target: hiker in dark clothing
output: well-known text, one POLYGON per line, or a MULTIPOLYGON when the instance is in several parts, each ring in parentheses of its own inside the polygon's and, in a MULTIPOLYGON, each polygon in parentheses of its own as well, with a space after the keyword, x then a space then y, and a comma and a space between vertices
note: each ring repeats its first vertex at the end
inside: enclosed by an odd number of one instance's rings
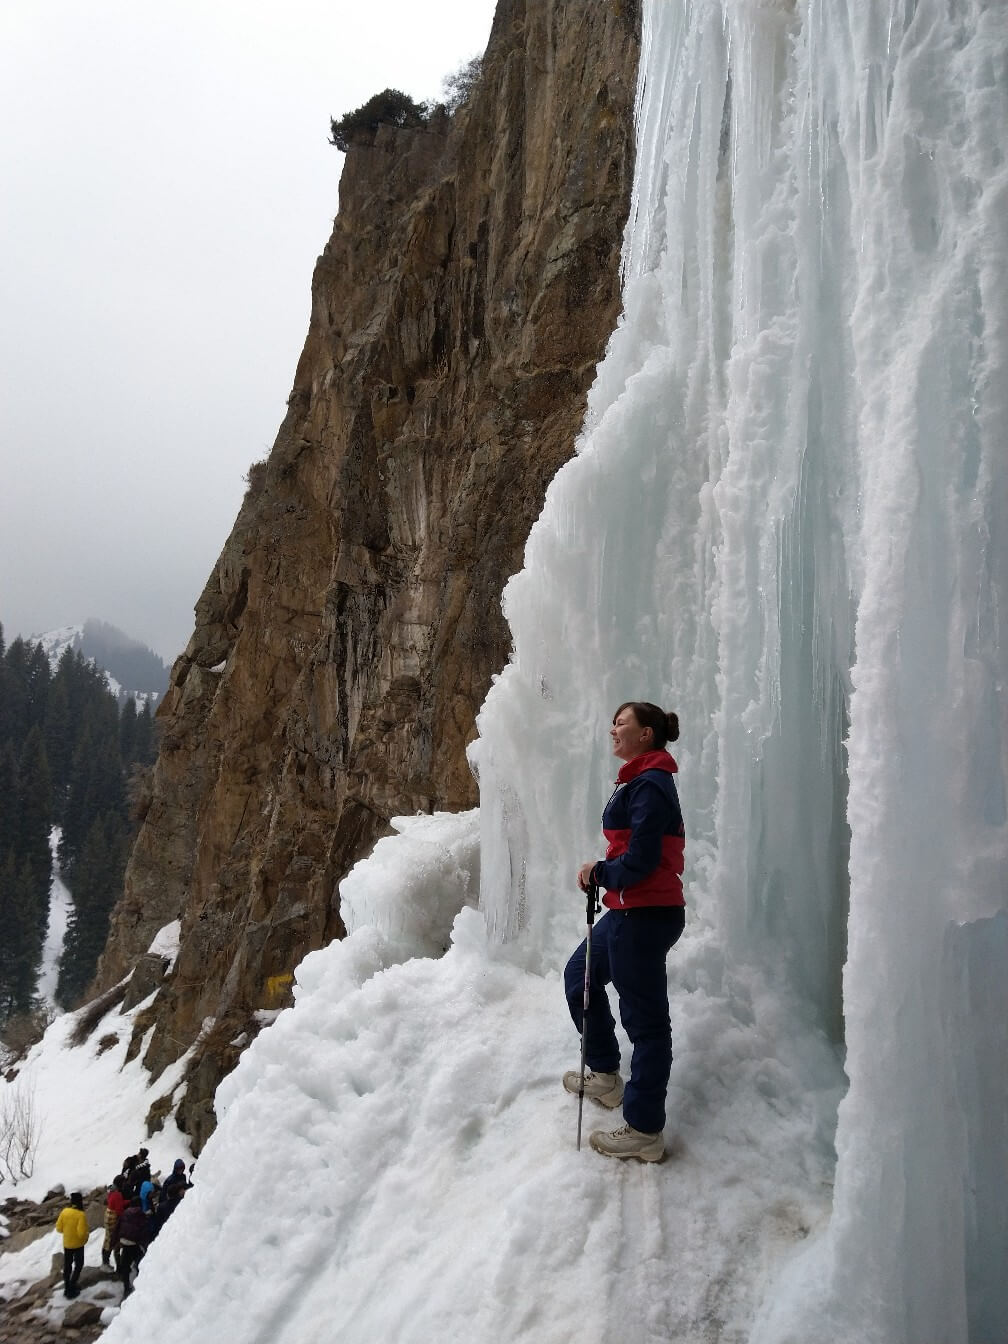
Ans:
POLYGON ((178 1161, 172 1174, 164 1183, 154 1216, 152 1236, 156 1237, 162 1228, 181 1202, 186 1190, 190 1187, 185 1175, 184 1163, 178 1161))
POLYGON ((162 1199, 171 1194, 176 1200, 182 1196, 186 1189, 190 1188, 191 1184, 186 1175, 184 1159, 177 1159, 174 1163, 172 1172, 165 1180, 162 1187, 162 1199))
POLYGON ((114 1235, 119 1255, 119 1273, 124 1289, 124 1298, 132 1292, 131 1275, 134 1267, 138 1265, 150 1239, 150 1229, 148 1216, 143 1212, 139 1197, 133 1197, 119 1218, 114 1235))
POLYGON ((150 1179, 149 1151, 142 1146, 136 1155, 128 1156, 123 1163, 122 1172, 125 1182, 125 1194, 129 1197, 139 1194, 140 1188, 144 1181, 150 1179))

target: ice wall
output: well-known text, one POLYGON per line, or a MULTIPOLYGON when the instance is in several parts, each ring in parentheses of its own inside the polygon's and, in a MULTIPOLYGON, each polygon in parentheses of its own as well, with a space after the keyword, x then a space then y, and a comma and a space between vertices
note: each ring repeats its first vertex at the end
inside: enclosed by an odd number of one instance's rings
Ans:
POLYGON ((1008 375, 1006 360, 1008 14, 1003 3, 878 0, 647 0, 639 99, 637 182, 625 246, 625 311, 598 376, 577 457, 558 474, 505 599, 515 652, 483 708, 473 758, 481 784, 482 906, 500 938, 524 938, 552 966, 568 949, 573 868, 598 851, 598 817, 612 774, 604 735, 613 707, 625 698, 650 698, 678 711, 692 927, 718 939, 727 965, 752 966, 801 1017, 845 1047, 849 1090, 838 1115, 836 1184, 831 1227, 766 1304, 754 1338, 844 1340, 944 1344, 1007 1339, 1008 1005, 1005 644, 1008 375))

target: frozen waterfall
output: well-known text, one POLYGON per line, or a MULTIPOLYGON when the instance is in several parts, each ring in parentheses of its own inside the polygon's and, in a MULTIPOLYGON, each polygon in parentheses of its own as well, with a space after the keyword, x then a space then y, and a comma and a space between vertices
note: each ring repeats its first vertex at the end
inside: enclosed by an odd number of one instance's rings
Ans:
POLYGON ((482 710, 473 758, 481 788, 482 908, 499 939, 522 941, 555 966, 569 944, 575 863, 598 852, 598 818, 611 776, 605 728, 619 701, 647 697, 678 711, 691 933, 717 945, 726 970, 745 965, 800 1022, 831 1039, 850 1083, 835 1119, 835 1186, 830 1224, 790 1266, 755 1327, 754 1338, 858 1344, 991 1344, 1008 1339, 1008 947, 1005 652, 999 622, 1008 602, 1008 367, 1008 169, 1008 9, 998 0, 646 0, 635 194, 624 250, 625 311, 597 377, 578 454, 558 475, 504 600, 515 651, 482 710))

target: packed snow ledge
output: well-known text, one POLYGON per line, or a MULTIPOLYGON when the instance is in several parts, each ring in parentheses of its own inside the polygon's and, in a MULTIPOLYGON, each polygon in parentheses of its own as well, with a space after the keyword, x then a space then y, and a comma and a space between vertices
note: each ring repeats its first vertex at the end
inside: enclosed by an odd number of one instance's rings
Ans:
MULTIPOLYGON (((820 1117, 835 1108, 836 1065, 825 1046, 793 1036, 793 1025, 753 983, 729 983, 707 937, 694 926, 674 954, 673 1035, 678 1047, 670 1095, 669 1159, 659 1167, 627 1167, 575 1148, 576 1102, 561 1090, 560 1076, 579 1054, 557 972, 534 974, 518 948, 490 945, 481 913, 465 906, 455 915, 443 957, 404 960, 403 924, 418 910, 448 912, 474 888, 478 820, 472 815, 418 819, 347 879, 347 909, 383 910, 389 933, 371 923, 306 959, 297 971, 296 1004, 258 1037, 216 1095, 220 1125, 199 1159, 195 1188, 149 1252, 135 1293, 106 1335, 110 1342, 147 1339, 154 1318, 160 1344, 217 1344, 223 1320, 231 1337, 252 1344, 354 1342, 588 1341, 746 1338, 765 1278, 826 1217, 830 1159, 820 1117), (824 1095, 809 1097, 786 1062, 797 1051, 822 1074, 824 1095)), ((576 891, 570 901, 571 943, 580 938, 583 906, 576 891)), ((590 1111, 585 1119, 611 1124, 610 1112, 590 1111)))

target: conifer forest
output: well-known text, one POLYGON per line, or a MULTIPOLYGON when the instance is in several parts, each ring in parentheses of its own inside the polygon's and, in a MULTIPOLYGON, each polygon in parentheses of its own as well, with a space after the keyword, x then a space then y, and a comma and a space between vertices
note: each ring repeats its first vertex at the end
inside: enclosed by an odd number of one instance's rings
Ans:
POLYGON ((62 1008, 77 1006, 93 976, 107 935, 110 913, 121 892, 126 861, 137 829, 136 806, 156 754, 154 721, 148 702, 139 711, 132 695, 120 701, 109 688, 104 672, 76 650, 67 648, 53 669, 43 646, 17 638, 7 645, 0 625, 0 930, 0 1029, 42 1010, 36 993, 48 920, 54 861, 73 898, 55 994, 62 1008), (51 838, 55 828, 59 837, 55 848, 51 838))

